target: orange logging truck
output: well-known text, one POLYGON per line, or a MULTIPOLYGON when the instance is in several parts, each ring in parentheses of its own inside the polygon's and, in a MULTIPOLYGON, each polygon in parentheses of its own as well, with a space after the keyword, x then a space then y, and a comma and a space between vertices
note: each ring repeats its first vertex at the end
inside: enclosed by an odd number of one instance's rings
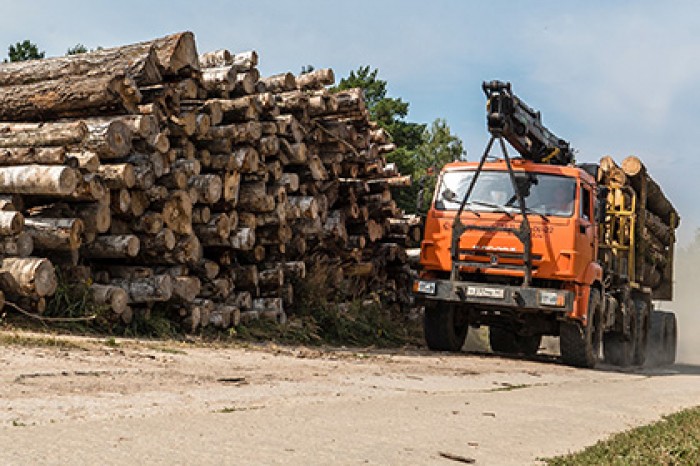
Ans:
POLYGON ((510 84, 496 81, 482 84, 487 97, 487 124, 491 137, 479 162, 452 162, 441 170, 432 204, 427 215, 420 255, 421 272, 413 287, 418 302, 424 305, 424 336, 432 350, 460 351, 469 327, 488 326, 491 348, 498 352, 529 355, 537 353, 543 335, 559 336, 562 361, 569 365, 592 368, 603 358, 609 364, 624 366, 644 364, 648 356, 661 364, 675 361, 677 333, 674 313, 655 310, 651 300, 671 300, 675 231, 679 222, 679 215, 637 157, 627 157, 619 167, 611 157, 603 157, 599 164, 576 164, 570 144, 554 135, 542 124, 540 115, 512 93, 510 84), (506 141, 521 155, 517 159, 509 156, 506 141), (501 147, 501 158, 490 156, 495 144, 501 147))

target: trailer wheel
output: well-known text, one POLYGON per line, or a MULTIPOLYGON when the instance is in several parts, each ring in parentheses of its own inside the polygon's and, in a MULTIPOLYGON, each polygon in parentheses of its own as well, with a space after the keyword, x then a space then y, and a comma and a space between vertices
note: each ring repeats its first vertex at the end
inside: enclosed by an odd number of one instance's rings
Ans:
POLYGON ((447 351, 456 352, 460 351, 465 341, 468 330, 468 323, 465 313, 459 311, 455 305, 451 303, 437 302, 430 302, 425 304, 424 321, 424 335, 428 348, 435 351, 447 351))
POLYGON ((522 354, 528 356, 532 356, 536 354, 539 349, 541 341, 541 334, 524 336, 503 328, 495 326, 489 326, 489 338, 492 351, 510 354, 522 354))
POLYGON ((677 320, 675 314, 671 312, 666 312, 665 319, 664 346, 663 351, 664 359, 664 363, 671 365, 675 363, 677 352, 677 320))
POLYGON ((667 347, 666 346, 665 338, 666 334, 666 312, 653 310, 650 316, 650 328, 648 342, 647 352, 649 356, 647 360, 650 365, 661 365, 665 364, 667 347))
POLYGON ((637 320, 637 339, 635 347, 635 351, 633 361, 634 365, 644 365, 647 358, 647 349, 650 326, 650 303, 644 299, 635 299, 634 302, 637 320))
POLYGON ((594 368, 599 361, 603 330, 601 301, 599 289, 590 288, 587 318, 587 324, 584 328, 578 321, 561 322, 560 327, 560 347, 562 359, 565 364, 577 367, 594 368))
MULTIPOLYGON (((630 327, 629 335, 625 336, 622 332, 607 332, 604 336, 604 353, 606 362, 615 365, 623 367, 627 367, 633 364, 635 353, 635 349, 638 339, 637 333, 639 328, 637 324, 637 312, 631 312, 630 317, 630 327)), ((628 306, 632 305, 630 300, 628 306)))

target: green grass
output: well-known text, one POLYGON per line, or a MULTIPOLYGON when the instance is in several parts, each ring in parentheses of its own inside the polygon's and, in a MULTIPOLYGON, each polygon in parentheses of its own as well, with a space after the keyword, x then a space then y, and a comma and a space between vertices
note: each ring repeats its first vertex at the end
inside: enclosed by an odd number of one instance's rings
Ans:
POLYGON ((617 434, 580 452, 544 460, 549 465, 687 465, 700 465, 700 407, 695 407, 664 417, 661 421, 648 425, 617 434))
POLYGON ((46 347, 63 349, 67 350, 72 349, 78 349, 82 350, 86 348, 77 342, 70 341, 63 339, 47 336, 36 336, 22 335, 18 333, 7 334, 3 332, 0 336, 0 346, 42 347, 46 347))

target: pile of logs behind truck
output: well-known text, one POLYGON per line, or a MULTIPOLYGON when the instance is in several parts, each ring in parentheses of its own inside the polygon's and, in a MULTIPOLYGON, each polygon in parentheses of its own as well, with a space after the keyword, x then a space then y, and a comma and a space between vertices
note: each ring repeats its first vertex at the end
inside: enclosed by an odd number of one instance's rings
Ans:
POLYGON ((673 313, 654 310, 652 300, 671 300, 673 287, 673 252, 679 215, 637 157, 627 157, 619 166, 608 156, 596 164, 574 164, 574 153, 568 143, 554 135, 542 124, 540 115, 512 93, 510 84, 494 81, 482 85, 487 97, 487 122, 491 138, 479 162, 452 162, 443 168, 426 221, 420 259, 422 270, 413 287, 418 301, 425 306, 424 333, 428 345, 432 350, 460 351, 469 327, 488 326, 491 348, 498 352, 529 355, 537 353, 543 335, 559 336, 562 360, 569 365, 592 368, 602 359, 617 366, 642 365, 648 356, 658 363, 673 363, 676 350, 676 320, 673 313), (520 154, 521 158, 510 158, 506 141, 520 154), (490 156, 494 145, 501 146, 501 159, 490 156))

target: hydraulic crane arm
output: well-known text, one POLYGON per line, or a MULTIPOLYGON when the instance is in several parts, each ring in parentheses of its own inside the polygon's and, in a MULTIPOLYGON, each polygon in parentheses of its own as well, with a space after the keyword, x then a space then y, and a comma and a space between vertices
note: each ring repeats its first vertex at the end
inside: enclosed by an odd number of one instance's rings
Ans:
POLYGON ((547 163, 557 165, 566 165, 574 162, 574 154, 567 141, 559 138, 542 125, 540 112, 534 110, 512 93, 510 84, 499 81, 483 82, 482 87, 488 99, 487 104, 487 118, 488 130, 493 136, 505 138, 520 154, 523 158, 540 163, 547 163))

